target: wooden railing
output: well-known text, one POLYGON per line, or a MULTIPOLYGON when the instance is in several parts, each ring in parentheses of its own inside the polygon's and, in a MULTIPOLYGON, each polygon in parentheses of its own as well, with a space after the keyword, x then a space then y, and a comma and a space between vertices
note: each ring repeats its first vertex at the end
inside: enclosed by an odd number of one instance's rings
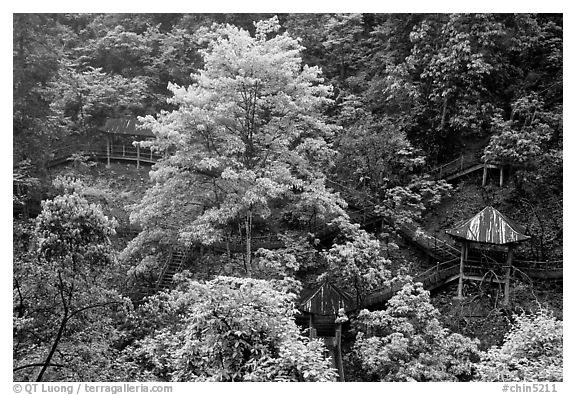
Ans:
MULTIPOLYGON (((459 258, 455 258, 448 261, 441 263, 422 272, 413 278, 414 282, 420 282, 423 284, 425 289, 430 290, 442 285, 448 279, 458 273, 459 269, 459 258)), ((372 292, 365 298, 364 307, 369 307, 383 304, 391 298, 405 285, 399 282, 398 284, 394 284, 377 289, 372 292)))
POLYGON ((163 156, 147 148, 142 148, 138 146, 126 145, 94 146, 93 145, 84 144, 80 145, 71 145, 59 147, 52 151, 52 159, 48 162, 48 166, 50 167, 67 162, 73 161, 75 157, 80 157, 85 156, 92 159, 101 160, 122 160, 151 164, 156 163, 163 156))
POLYGON ((462 155, 460 157, 442 165, 432 169, 425 174, 429 175, 433 179, 441 179, 462 172, 467 169, 477 165, 482 164, 479 153, 472 153, 468 154, 462 155))
POLYGON ((350 212, 350 218, 364 224, 370 221, 382 220, 387 223, 393 226, 399 234, 410 241, 415 244, 430 255, 435 259, 442 261, 448 260, 459 256, 460 251, 449 243, 433 236, 423 231, 415 224, 411 222, 407 222, 399 224, 395 223, 393 218, 377 213, 377 206, 385 207, 389 210, 393 210, 383 202, 378 203, 378 199, 362 191, 358 191, 337 182, 327 179, 326 184, 339 191, 346 200, 351 202, 361 209, 350 212))

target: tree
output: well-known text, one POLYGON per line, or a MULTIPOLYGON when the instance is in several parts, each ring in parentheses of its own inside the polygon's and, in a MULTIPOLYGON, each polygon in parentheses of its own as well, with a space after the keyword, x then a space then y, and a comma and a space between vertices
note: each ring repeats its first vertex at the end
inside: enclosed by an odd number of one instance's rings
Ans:
POLYGON ((55 114, 64 124, 65 120, 74 129, 86 130, 103 123, 106 118, 114 117, 123 112, 141 111, 142 105, 146 98, 146 84, 142 78, 136 77, 130 79, 117 75, 110 75, 105 73, 100 69, 89 67, 83 70, 79 65, 71 63, 60 65, 58 76, 49 85, 46 95, 50 97, 51 107, 55 114))
POLYGON ((563 323, 555 318, 550 311, 541 310, 533 314, 525 313, 513 315, 513 324, 504 340, 504 344, 500 347, 495 346, 483 353, 481 362, 476 365, 480 381, 563 381, 563 323))
POLYGON ((177 381, 332 381, 337 377, 328 360, 323 357, 324 346, 319 341, 309 341, 301 335, 294 321, 295 284, 291 281, 269 281, 219 276, 204 283, 184 279, 176 290, 154 296, 143 307, 140 319, 150 331, 125 352, 126 358, 148 369, 159 379, 177 381))
POLYGON ((357 305, 362 306, 365 297, 374 289, 388 285, 392 275, 389 269, 391 262, 382 256, 383 250, 380 242, 357 224, 344 223, 340 225, 342 233, 332 247, 323 254, 327 262, 327 271, 321 277, 327 277, 351 294, 355 296, 357 305))
POLYGON ((43 94, 48 83, 58 70, 58 60, 62 55, 62 46, 59 41, 60 37, 64 38, 68 34, 67 29, 58 22, 54 15, 44 14, 13 14, 13 21, 14 30, 13 39, 13 113, 14 159, 17 161, 30 159, 36 167, 46 155, 45 148, 51 138, 52 124, 49 119, 50 111, 49 102, 43 94))
POLYGON ((408 183, 414 175, 420 172, 424 166, 425 160, 421 153, 412 145, 403 131, 399 129, 392 117, 382 116, 376 116, 366 109, 366 105, 359 96, 350 95, 343 98, 339 107, 338 122, 342 129, 335 139, 335 147, 339 153, 336 168, 339 176, 355 189, 361 189, 373 195, 381 195, 384 190, 408 183))
POLYGON ((74 192, 64 194, 43 202, 42 211, 37 219, 32 239, 37 245, 37 252, 29 251, 15 259, 14 290, 15 314, 14 319, 14 341, 15 375, 20 378, 31 377, 24 372, 38 371, 35 381, 41 381, 48 377, 52 379, 94 379, 93 373, 102 364, 107 365, 106 356, 113 352, 110 347, 113 317, 124 302, 116 291, 107 287, 115 265, 111 249, 109 237, 114 233, 115 221, 104 216, 100 208, 74 192))
POLYGON ((442 326, 439 320, 440 313, 430 302, 429 292, 424 290, 421 283, 413 283, 409 282, 393 297, 389 300, 386 310, 370 312, 366 310, 361 311, 355 324, 359 329, 353 350, 368 378, 383 381, 456 381, 472 376, 473 361, 478 358, 477 342, 458 334, 452 333, 442 326))
POLYGON ((259 230, 265 234, 276 233, 269 227, 279 221, 271 221, 272 207, 282 201, 284 212, 290 212, 298 202, 304 201, 320 220, 343 215, 342 202, 326 190, 322 170, 330 166, 334 153, 324 139, 334 131, 321 114, 321 109, 329 103, 330 87, 323 85, 319 68, 302 66, 300 55, 302 47, 286 33, 277 34, 280 27, 276 18, 256 23, 255 38, 245 31, 232 26, 221 26, 207 36, 207 49, 203 51, 204 67, 194 78, 194 84, 188 87, 169 85, 173 95, 169 102, 178 109, 158 114, 158 119, 148 116, 145 120, 155 133, 157 139, 147 144, 157 151, 169 153, 150 175, 156 183, 133 213, 132 219, 141 223, 145 228, 166 225, 179 229, 183 238, 209 244, 230 240, 245 245, 244 261, 246 273, 251 276, 254 233, 259 230))

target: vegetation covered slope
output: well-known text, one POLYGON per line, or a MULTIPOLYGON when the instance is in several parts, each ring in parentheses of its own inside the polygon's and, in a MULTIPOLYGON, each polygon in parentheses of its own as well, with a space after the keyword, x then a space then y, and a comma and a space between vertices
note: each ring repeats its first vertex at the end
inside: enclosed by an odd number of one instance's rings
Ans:
MULTIPOLYGON (((495 370, 523 364, 521 379, 561 380, 557 329, 562 326, 547 311, 533 315, 511 315, 507 309, 495 320, 484 310, 485 320, 500 326, 500 337, 481 339, 447 317, 464 315, 448 308, 434 309, 427 292, 409 280, 425 263, 397 236, 408 225, 439 231, 491 204, 525 225, 532 239, 517 251, 518 257, 537 262, 562 259, 562 16, 550 14, 287 14, 283 15, 87 14, 14 14, 14 170, 16 207, 43 194, 46 200, 37 219, 17 218, 14 228, 14 376, 20 380, 288 380, 303 381, 335 379, 320 343, 305 340, 295 327, 292 305, 302 287, 327 279, 351 294, 360 309, 371 291, 398 282, 407 283, 382 312, 352 313, 348 361, 353 373, 348 380, 498 380, 495 370), (73 177, 59 177, 48 165, 52 150, 71 141, 92 141, 107 118, 139 116, 154 131, 154 139, 140 144, 164 155, 145 178, 130 171, 130 185, 112 185, 122 171, 102 170, 77 157, 73 177), (505 169, 505 187, 483 184, 473 173, 459 186, 429 176, 426 171, 467 153, 505 169), (192 245, 177 289, 159 294, 145 302, 131 296, 145 289, 152 293, 163 266, 179 245, 192 245), (519 339, 532 334, 555 347, 529 350, 518 348, 519 339), (120 235, 127 244, 113 243, 115 232, 130 222, 139 235, 120 235), (551 362, 544 376, 533 376, 539 357, 551 362), (505 339, 507 314, 515 324, 505 339), (215 340, 219 352, 205 345, 215 340), (183 314, 192 314, 199 319, 183 319, 183 314), (98 359, 88 350, 99 349, 98 359)), ((468 289, 470 306, 481 291, 468 289)))

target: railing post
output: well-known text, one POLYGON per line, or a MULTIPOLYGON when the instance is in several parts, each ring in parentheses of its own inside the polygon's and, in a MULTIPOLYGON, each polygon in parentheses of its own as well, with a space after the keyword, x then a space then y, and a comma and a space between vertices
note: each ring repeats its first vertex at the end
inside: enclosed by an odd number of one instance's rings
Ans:
POLYGON ((509 302, 510 286, 510 276, 512 261, 512 256, 513 254, 512 249, 508 249, 507 259, 507 263, 505 275, 504 296, 503 306, 508 306, 509 302))
POLYGON ((460 263, 459 280, 458 284, 457 299, 463 299, 463 288, 464 270, 465 258, 467 254, 467 242, 463 240, 462 247, 460 263))
POLYGON ((125 157, 125 145, 122 145, 122 156, 125 157))
POLYGON ((111 159, 110 161, 111 151, 110 137, 111 136, 107 135, 107 168, 110 168, 111 166, 111 159))
POLYGON ((140 167, 140 147, 137 143, 136 147, 137 149, 137 169, 141 168, 140 167))

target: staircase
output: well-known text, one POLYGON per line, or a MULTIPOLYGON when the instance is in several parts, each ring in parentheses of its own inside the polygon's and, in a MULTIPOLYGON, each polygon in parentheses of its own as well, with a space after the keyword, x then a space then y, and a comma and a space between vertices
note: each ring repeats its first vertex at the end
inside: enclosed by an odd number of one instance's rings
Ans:
POLYGON ((348 211, 352 222, 360 223, 365 226, 373 224, 382 221, 393 227, 403 238, 417 247, 438 262, 444 262, 460 257, 460 251, 449 243, 424 232, 415 223, 408 223, 396 224, 393 218, 379 214, 375 210, 377 203, 377 199, 363 192, 356 191, 343 185, 327 179, 326 183, 339 192, 342 197, 353 207, 359 207, 348 211))
POLYGON ((406 223, 401 225, 397 228, 397 232, 404 238, 423 251, 438 262, 444 262, 460 257, 460 251, 452 245, 445 241, 424 232, 413 223, 406 223))
POLYGON ((480 160, 481 152, 473 153, 462 155, 458 158, 452 161, 435 168, 426 173, 431 178, 436 180, 443 179, 448 181, 462 176, 483 168, 485 164, 480 160))
POLYGON ((167 259, 161 274, 158 279, 156 286, 156 291, 170 288, 173 284, 173 276, 182 270, 190 254, 191 246, 173 246, 167 259))

